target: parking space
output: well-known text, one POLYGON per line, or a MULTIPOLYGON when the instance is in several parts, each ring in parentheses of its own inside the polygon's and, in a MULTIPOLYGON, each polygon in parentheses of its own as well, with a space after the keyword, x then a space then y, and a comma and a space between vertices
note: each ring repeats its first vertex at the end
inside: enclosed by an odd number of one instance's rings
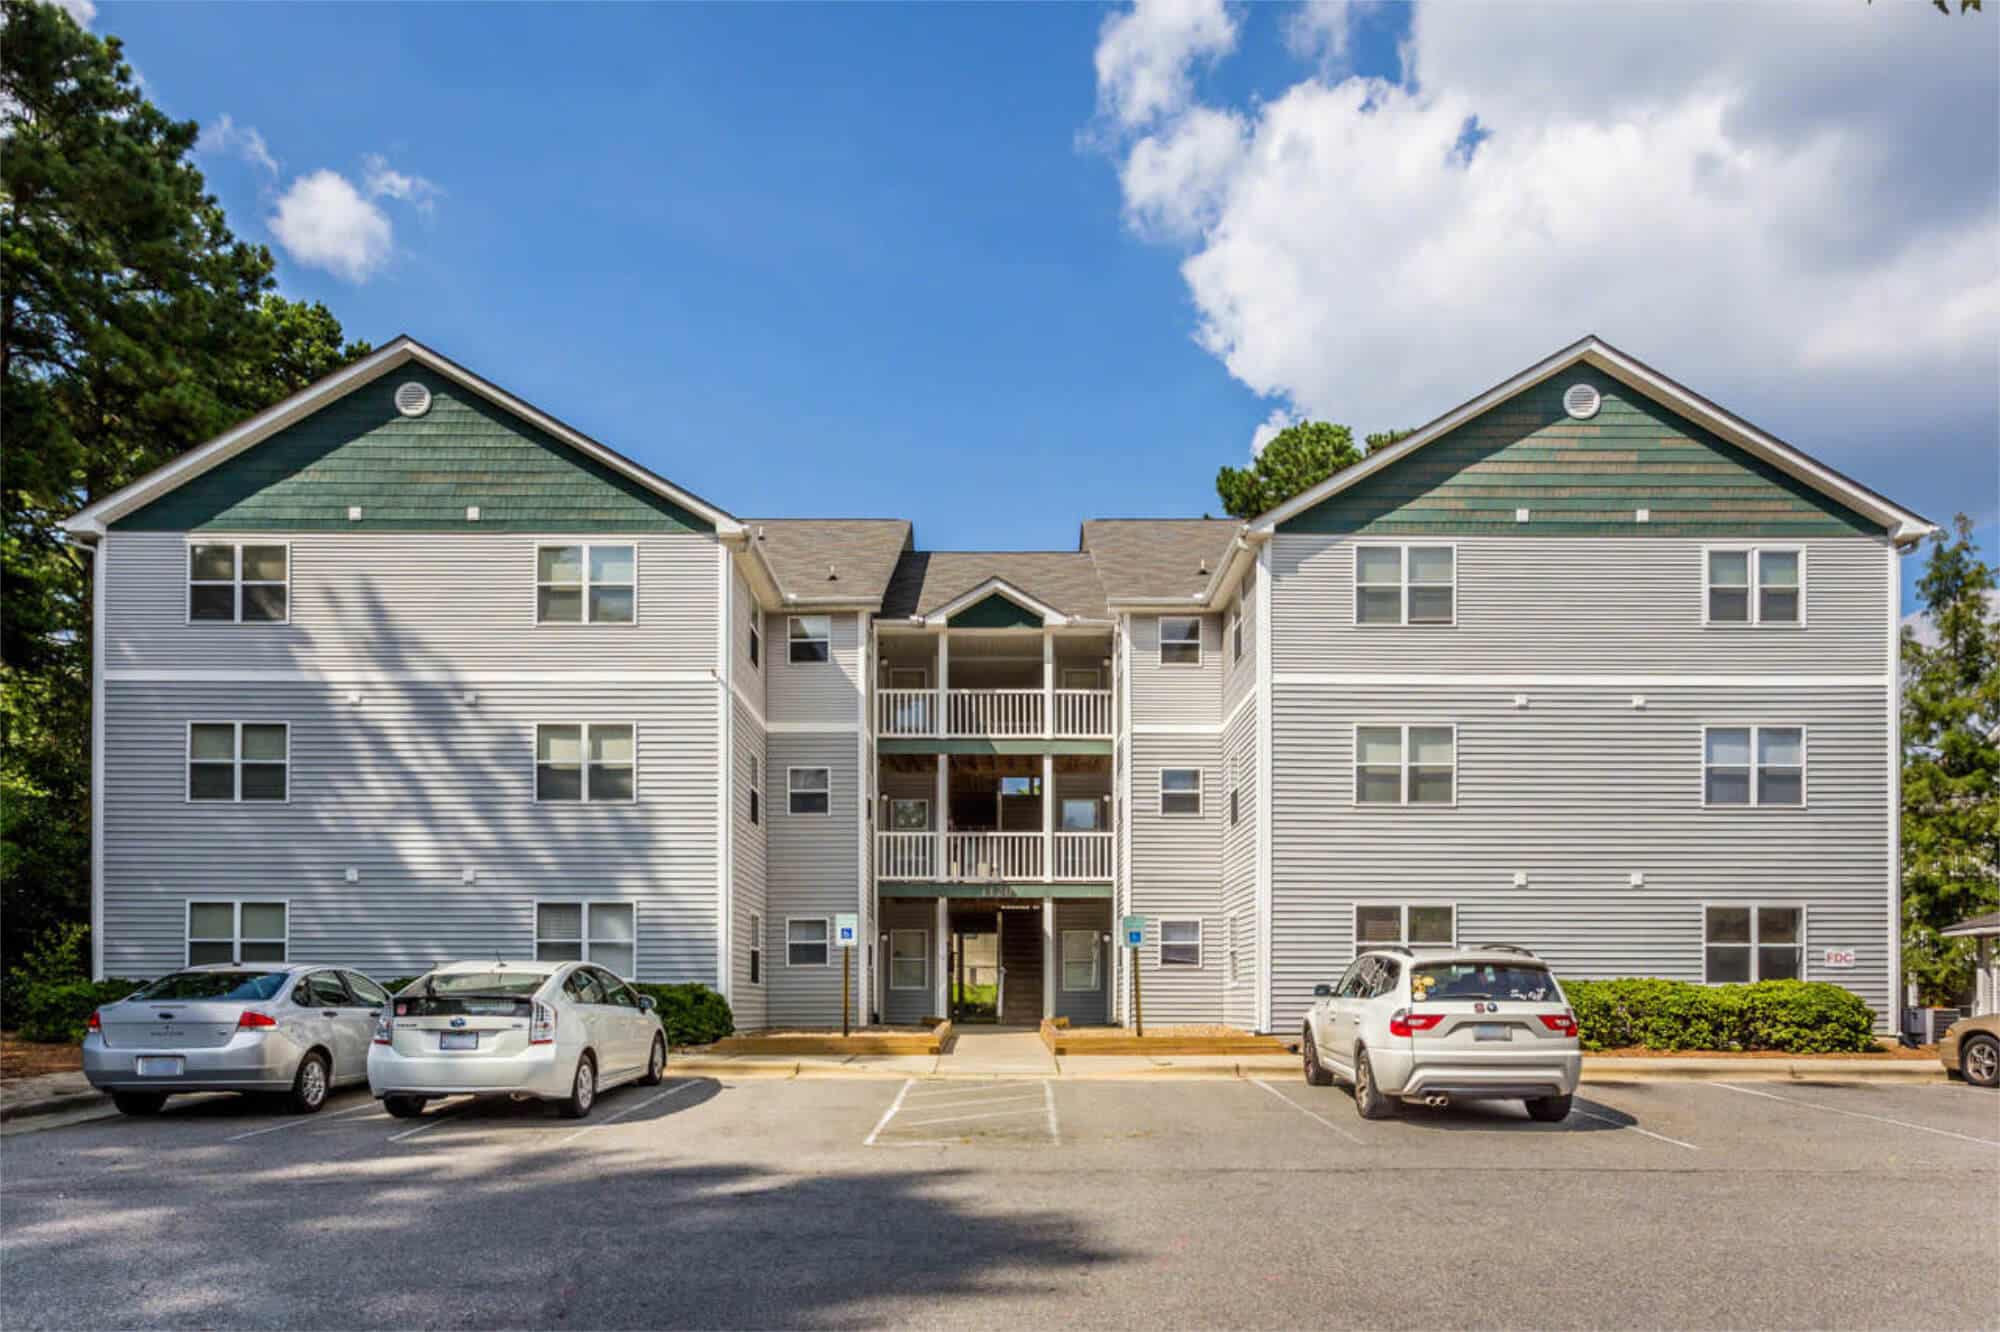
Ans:
POLYGON ((1051 1146, 1060 1144, 1060 1132, 1051 1085, 1045 1078, 986 1082, 905 1082, 862 1145, 876 1147, 937 1147, 957 1145, 1051 1146))

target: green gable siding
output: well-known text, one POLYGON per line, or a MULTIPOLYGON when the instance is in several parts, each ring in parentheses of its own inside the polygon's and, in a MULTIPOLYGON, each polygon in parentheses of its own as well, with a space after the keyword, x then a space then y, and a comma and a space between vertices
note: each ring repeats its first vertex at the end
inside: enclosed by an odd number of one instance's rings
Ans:
POLYGON ((429 370, 406 364, 341 398, 115 523, 116 530, 214 531, 412 530, 586 532, 709 531, 713 525, 429 370), (432 391, 432 407, 421 417, 403 417, 392 404, 396 387, 415 379, 432 391), (468 505, 482 510, 477 523, 466 520, 468 505), (362 506, 362 519, 348 520, 350 505, 362 506))
POLYGON ((955 629, 1041 628, 1043 624, 1042 616, 1027 609, 999 593, 993 593, 966 609, 948 618, 948 627, 955 629))
POLYGON ((1443 536, 1499 535, 1712 537, 1725 539, 1881 533, 1880 527, 1592 367, 1576 366, 1522 392, 1281 525, 1283 531, 1324 534, 1443 536), (1562 392, 1580 381, 1595 386, 1603 397, 1600 411, 1588 421, 1571 419, 1561 405, 1562 392), (1529 522, 1516 523, 1516 508, 1530 509, 1529 522), (1638 508, 1650 509, 1649 523, 1634 520, 1638 508))

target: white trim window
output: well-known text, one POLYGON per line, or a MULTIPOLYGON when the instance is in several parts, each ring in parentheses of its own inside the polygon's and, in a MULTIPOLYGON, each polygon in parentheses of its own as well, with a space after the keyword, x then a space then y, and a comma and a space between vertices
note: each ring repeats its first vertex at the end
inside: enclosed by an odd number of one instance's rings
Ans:
POLYGON ((1229 916, 1225 922, 1227 933, 1227 983, 1232 986, 1243 984, 1249 980, 1248 958, 1250 942, 1249 913, 1240 911, 1229 916))
POLYGON ((831 964, 832 949, 829 918, 824 917, 810 918, 788 918, 786 922, 787 965, 791 967, 826 966, 831 964))
POLYGON ((1705 574, 1704 624, 1712 626, 1743 625, 1803 626, 1804 622, 1805 550, 1797 546, 1707 547, 1704 554, 1705 574))
POLYGON ((1232 662, 1239 665, 1244 659, 1243 605, 1240 596, 1232 608, 1229 623, 1229 633, 1232 649, 1232 662))
POLYGON ((747 645, 748 663, 752 668, 761 669, 761 644, 760 615, 753 609, 748 622, 748 641, 747 645))
POLYGON ((1456 724, 1419 725, 1383 724, 1354 727, 1354 803, 1375 805, 1455 805, 1456 796, 1456 724))
POLYGON ((185 917, 186 966, 216 963, 283 962, 288 961, 289 927, 288 902, 281 900, 187 899, 185 917))
POLYGON ((1230 826, 1238 826, 1241 818, 1241 803, 1240 798, 1243 781, 1243 755, 1231 754, 1226 761, 1229 786, 1228 814, 1230 826))
POLYGON ((636 975, 636 904, 626 901, 543 901, 535 903, 535 958, 540 961, 587 961, 629 981, 636 975))
POLYGON ((794 664, 816 664, 830 662, 831 616, 827 615, 788 616, 787 644, 788 662, 794 664))
POLYGON ((227 543, 191 542, 188 547, 188 593, 187 614, 189 623, 243 623, 286 624, 289 619, 289 546, 285 543, 227 543))
POLYGON ((1095 992, 1100 988, 1098 931, 1091 929, 1066 929, 1061 932, 1060 959, 1063 991, 1067 993, 1082 993, 1095 992))
POLYGON ((629 543, 614 544, 576 543, 538 545, 536 549, 537 600, 535 621, 539 624, 605 624, 628 625, 636 623, 636 547, 629 543))
POLYGON ((1159 619, 1159 665, 1164 666, 1200 666, 1202 662, 1202 624, 1199 616, 1164 616, 1159 619))
POLYGON ((1355 546, 1354 624, 1359 625, 1410 626, 1452 626, 1455 622, 1456 548, 1448 544, 1431 545, 1363 543, 1355 546))
POLYGON ((191 802, 289 802, 289 723, 277 722, 202 721, 188 723, 186 735, 187 774, 186 799, 191 802))
POLYGON ((539 723, 535 729, 536 803, 633 803, 636 799, 636 727, 630 723, 539 723))
POLYGON ((761 913, 751 912, 748 917, 748 983, 755 985, 763 985, 763 923, 761 913))
POLYGON ((748 756, 748 817, 751 824, 756 825, 760 823, 762 798, 761 785, 761 764, 758 756, 753 753, 748 756))
POLYGON ((1802 807, 1806 801, 1806 740, 1803 726, 1754 726, 1708 726, 1703 728, 1703 804, 1712 807, 1746 806, 1802 807))
POLYGON ((1159 813, 1167 817, 1199 817, 1202 811, 1202 771, 1198 768, 1163 768, 1159 775, 1159 813))
POLYGON ((917 832, 930 831, 930 800, 923 798, 894 797, 890 799, 890 821, 889 830, 893 832, 917 832))
POLYGON ((1161 918, 1159 928, 1158 964, 1162 967, 1181 967, 1200 968, 1202 964, 1202 921, 1198 918, 1161 918))
POLYGON ((793 767, 788 769, 788 812, 793 815, 814 816, 830 816, 830 769, 826 767, 793 767))
POLYGON ((1437 944, 1456 945, 1456 904, 1441 903, 1356 904, 1354 909, 1354 929, 1355 951, 1386 944, 1416 945, 1437 944))
POLYGON ((890 989, 896 991, 923 991, 929 989, 929 931, 920 929, 901 929, 890 931, 890 989))
POLYGON ((1704 906, 1704 984, 1749 983, 1754 981, 1804 979, 1804 956, 1806 923, 1804 906, 1709 904, 1704 906))

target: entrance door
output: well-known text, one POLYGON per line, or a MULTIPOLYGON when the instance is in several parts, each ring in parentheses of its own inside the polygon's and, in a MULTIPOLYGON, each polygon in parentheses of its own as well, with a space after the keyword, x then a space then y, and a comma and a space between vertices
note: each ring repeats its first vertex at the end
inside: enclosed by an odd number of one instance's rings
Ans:
POLYGON ((991 916, 953 922, 950 978, 951 1016, 955 1023, 991 1023, 998 1020, 999 967, 997 920, 991 916))
POLYGON ((1038 1026, 1043 1014, 1043 945, 1041 911, 1039 907, 1032 910, 1012 910, 1003 912, 1004 924, 1000 934, 1001 950, 1000 962, 1005 976, 999 1020, 1008 1025, 1038 1026))

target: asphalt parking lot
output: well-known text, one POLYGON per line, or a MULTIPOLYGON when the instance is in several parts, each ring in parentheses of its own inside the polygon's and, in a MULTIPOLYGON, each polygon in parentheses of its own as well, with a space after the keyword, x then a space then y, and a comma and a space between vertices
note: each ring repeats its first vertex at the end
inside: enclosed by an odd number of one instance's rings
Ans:
POLYGON ((0 1324, 8 1328, 189 1327, 1119 1326, 1414 1326, 1993 1327, 2000 1324, 2000 1097, 1958 1085, 1644 1084, 1592 1087, 1565 1124, 1536 1125, 1514 1104, 1406 1111, 1391 1121, 1360 1121, 1346 1092, 1279 1080, 1149 1081, 678 1080, 608 1093, 587 1121, 563 1121, 533 1104, 443 1102, 418 1121, 389 1119, 363 1092, 341 1093, 317 1117, 291 1118, 234 1097, 178 1100, 157 1120, 103 1120, 0 1139, 0 1324))

